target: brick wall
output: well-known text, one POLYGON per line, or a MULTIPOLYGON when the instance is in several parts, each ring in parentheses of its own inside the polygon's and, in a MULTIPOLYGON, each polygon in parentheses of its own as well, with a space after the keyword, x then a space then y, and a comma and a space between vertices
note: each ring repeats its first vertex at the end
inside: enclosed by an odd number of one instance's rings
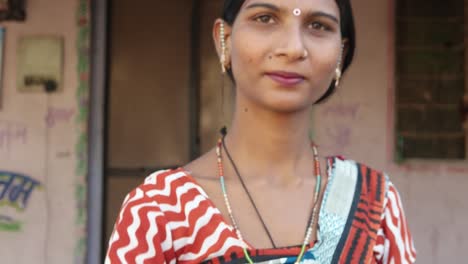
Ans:
POLYGON ((464 0, 397 0, 396 21, 396 74, 397 86, 396 90, 397 118, 397 149, 401 158, 466 159, 465 141, 467 140, 462 125, 460 110, 460 102, 465 90, 465 59, 466 45, 464 41, 466 29, 464 0))

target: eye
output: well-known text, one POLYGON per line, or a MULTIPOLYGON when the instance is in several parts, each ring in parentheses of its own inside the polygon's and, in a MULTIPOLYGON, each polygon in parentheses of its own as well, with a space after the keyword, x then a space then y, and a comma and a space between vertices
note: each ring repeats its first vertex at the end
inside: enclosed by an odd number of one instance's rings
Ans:
POLYGON ((262 23, 267 24, 273 23, 274 21, 273 17, 270 15, 262 15, 255 17, 254 21, 262 23))
POLYGON ((315 30, 324 31, 328 31, 331 29, 328 26, 322 23, 318 22, 313 22, 309 24, 309 28, 315 30))

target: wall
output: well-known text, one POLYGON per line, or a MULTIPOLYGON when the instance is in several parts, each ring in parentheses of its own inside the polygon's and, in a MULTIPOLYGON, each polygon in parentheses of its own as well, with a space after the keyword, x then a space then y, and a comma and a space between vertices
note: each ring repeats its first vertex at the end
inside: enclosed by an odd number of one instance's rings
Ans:
POLYGON ((364 162, 373 167, 384 170, 390 174, 391 179, 399 190, 403 200, 410 228, 413 234, 418 255, 418 263, 430 264, 443 263, 459 263, 468 257, 468 230, 464 227, 468 221, 468 206, 465 201, 468 197, 466 190, 468 186, 468 162, 420 161, 415 160, 399 165, 393 163, 394 111, 394 95, 395 84, 393 67, 394 63, 394 37, 393 2, 383 1, 353 0, 358 38, 356 59, 350 71, 345 75, 342 87, 330 101, 323 105, 316 107, 314 115, 317 141, 321 143, 326 153, 339 153, 356 160, 364 162))
MULTIPOLYGON (((86 219, 84 177, 86 154, 81 155, 86 149, 85 127, 78 120, 86 120, 86 99, 78 106, 77 101, 86 97, 86 85, 87 75, 81 75, 82 85, 78 90, 79 81, 77 69, 78 59, 77 46, 78 40, 77 11, 80 3, 81 26, 87 25, 87 1, 42 0, 44 1, 27 1, 27 21, 22 23, 2 22, 1 26, 7 28, 4 58, 2 109, 0 109, 0 133, 3 137, 0 141, 0 170, 19 173, 28 177, 22 180, 34 180, 38 182, 21 210, 15 209, 12 203, 7 201, 6 197, 0 201, 0 215, 9 217, 21 222, 21 227, 7 231, 5 225, 0 230, 0 256, 2 263, 83 263, 86 246, 84 243, 86 219), (18 38, 24 35, 57 35, 63 37, 64 47, 63 91, 48 95, 43 92, 29 93, 18 92, 16 88, 16 66, 18 38), (83 141, 77 141, 81 135, 83 141), (82 147, 78 152, 76 147, 82 147)), ((80 40, 86 50, 86 31, 80 40)), ((85 71, 87 67, 86 60, 81 60, 81 70, 85 71)), ((4 184, 0 184, 0 191, 5 191, 5 176, 1 176, 4 184)), ((10 189, 10 200, 19 189, 10 189)))

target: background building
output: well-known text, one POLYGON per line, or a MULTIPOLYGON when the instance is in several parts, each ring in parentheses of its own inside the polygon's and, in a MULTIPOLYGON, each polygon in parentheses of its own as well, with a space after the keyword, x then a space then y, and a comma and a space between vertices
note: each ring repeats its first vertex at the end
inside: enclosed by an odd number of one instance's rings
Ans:
MULTIPOLYGON (((220 9, 221 0, 122 1, 45 0, 27 2, 25 22, 0 21, 0 27, 4 28, 0 99, 0 263, 100 263, 117 213, 125 194, 140 183, 153 170, 182 165, 215 145, 218 128, 230 120, 230 81, 223 81, 211 39, 211 26, 220 9), (57 92, 20 91, 18 77, 23 37, 60 37, 63 56, 60 87, 57 92), (11 195, 33 186, 30 195, 11 195), (10 178, 16 178, 14 184, 7 185, 10 178), (29 183, 18 190, 23 180, 29 183)), ((467 258, 468 232, 464 227, 468 221, 468 193, 468 136, 460 102, 468 89, 468 3, 463 0, 436 1, 404 0, 372 1, 353 1, 358 36, 356 57, 339 90, 329 101, 316 107, 311 114, 313 121, 312 131, 324 154, 340 154, 386 171, 400 191, 418 254, 418 263, 458 263, 467 258)))

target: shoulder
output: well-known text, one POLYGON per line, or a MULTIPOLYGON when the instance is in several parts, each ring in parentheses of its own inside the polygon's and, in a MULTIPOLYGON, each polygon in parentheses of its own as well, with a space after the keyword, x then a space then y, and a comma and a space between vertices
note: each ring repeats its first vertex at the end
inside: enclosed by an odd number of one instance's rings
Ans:
POLYGON ((346 178, 354 180, 357 190, 360 190, 360 194, 367 197, 372 200, 383 202, 387 195, 391 183, 388 174, 365 164, 351 159, 346 159, 342 157, 335 157, 330 159, 329 165, 330 169, 329 174, 337 178, 342 180, 346 178))
MULTIPOLYGON (((351 225, 348 239, 345 245, 346 250, 355 249, 353 245, 358 242, 364 233, 374 241, 373 252, 374 256, 378 263, 414 263, 416 253, 411 235, 409 231, 400 198, 398 192, 386 173, 359 162, 353 160, 341 158, 332 158, 330 164, 332 186, 330 194, 337 193, 336 197, 340 198, 343 194, 350 193, 350 213, 346 214, 352 217, 353 221, 351 225), (357 232, 352 230, 365 230, 367 232, 357 232), (340 186, 339 192, 335 191, 340 186)), ((334 199, 335 204, 339 199, 334 199)), ((366 250, 367 254, 371 254, 366 250)))
POLYGON ((149 240, 154 247, 156 252, 164 252, 154 256, 155 263, 162 263, 161 255, 169 264, 175 257, 174 241, 183 236, 188 228, 185 223, 188 213, 194 210, 198 210, 197 203, 207 199, 203 191, 181 167, 177 169, 161 170, 153 173, 146 178, 142 184, 132 190, 125 198, 115 223, 113 232, 109 242, 107 257, 110 261, 118 263, 133 263, 140 258, 145 259, 147 254, 143 254, 149 240), (183 228, 182 232, 173 232, 177 228, 183 228))
POLYGON ((164 208, 174 195, 172 184, 178 185, 182 184, 184 175, 178 170, 161 170, 149 175, 142 184, 135 188, 125 197, 120 211, 117 217, 112 234, 110 238, 106 259, 106 263, 129 263, 149 261, 153 261, 157 263, 169 263, 174 257, 174 253, 172 243, 173 237, 168 225, 169 221, 166 215, 164 208), (146 249, 149 245, 153 250, 153 254, 146 254, 146 249))
POLYGON ((354 174, 366 179, 362 180, 371 180, 375 178, 381 178, 388 179, 388 175, 382 171, 360 162, 350 159, 339 156, 329 158, 329 166, 331 170, 336 170, 340 173, 349 174, 354 174))
POLYGON ((195 183, 189 174, 182 168, 175 168, 177 169, 172 169, 156 171, 145 178, 144 182, 130 192, 126 197, 123 203, 123 207, 128 205, 135 206, 135 204, 147 202, 152 202, 163 211, 167 208, 167 206, 178 202, 181 200, 181 196, 191 191, 195 192, 204 196, 206 196, 201 187, 195 183))
POLYGON ((343 156, 337 156, 333 157, 329 157, 330 163, 334 169, 335 168, 337 167, 343 170, 344 169, 353 170, 357 170, 352 172, 354 172, 362 175, 369 176, 368 175, 373 177, 377 174, 384 175, 386 175, 383 171, 379 170, 368 165, 364 163, 352 159, 341 157, 343 156))
POLYGON ((157 214, 157 224, 164 225, 173 220, 174 216, 181 217, 185 214, 185 205, 200 195, 203 199, 207 196, 200 186, 199 187, 181 167, 176 169, 162 170, 154 172, 147 177, 144 182, 128 193, 124 199, 121 208, 116 220, 116 225, 123 221, 131 221, 144 217, 148 217, 148 213, 157 214))
POLYGON ((217 158, 215 148, 213 148, 201 156, 184 166, 184 170, 190 173, 191 176, 198 180, 217 180, 217 158))

